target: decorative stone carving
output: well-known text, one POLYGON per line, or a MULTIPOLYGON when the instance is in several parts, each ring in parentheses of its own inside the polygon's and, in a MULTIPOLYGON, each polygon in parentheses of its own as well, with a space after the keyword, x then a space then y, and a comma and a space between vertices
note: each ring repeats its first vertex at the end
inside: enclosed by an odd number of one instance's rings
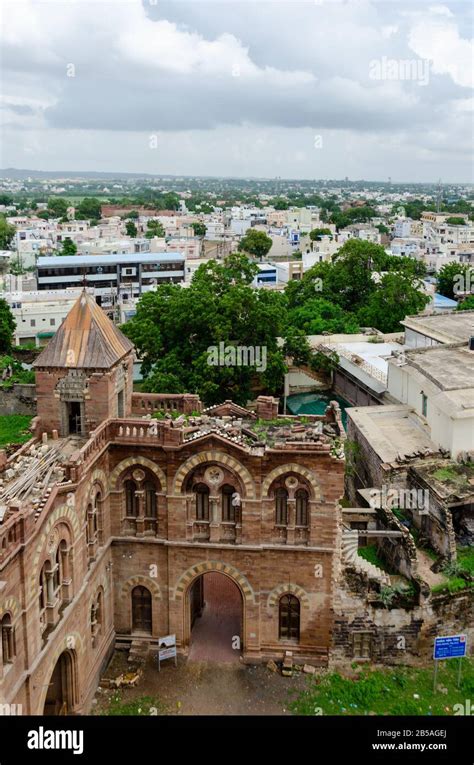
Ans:
POLYGON ((222 483, 224 477, 224 473, 220 468, 216 466, 212 466, 207 469, 205 473, 205 480, 212 485, 217 486, 222 483))
POLYGON ((132 475, 134 480, 140 483, 141 482, 143 481, 145 477, 145 473, 142 469, 138 468, 133 471, 132 475))

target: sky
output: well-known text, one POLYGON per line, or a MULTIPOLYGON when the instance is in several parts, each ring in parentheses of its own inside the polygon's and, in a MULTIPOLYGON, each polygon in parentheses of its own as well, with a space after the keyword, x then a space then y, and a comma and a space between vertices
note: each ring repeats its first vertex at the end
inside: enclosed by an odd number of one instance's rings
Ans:
POLYGON ((159 174, 283 178, 340 178, 418 182, 473 183, 473 21, 471 0, 439 3, 422 0, 240 0, 1 0, 1 135, 0 166, 44 170, 142 172, 159 174))

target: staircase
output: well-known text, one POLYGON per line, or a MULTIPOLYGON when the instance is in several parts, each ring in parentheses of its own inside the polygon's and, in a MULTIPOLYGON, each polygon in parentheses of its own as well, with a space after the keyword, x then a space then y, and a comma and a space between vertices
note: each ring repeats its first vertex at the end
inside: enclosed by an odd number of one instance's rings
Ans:
POLYGON ((390 576, 378 567, 358 555, 358 531, 350 529, 343 529, 342 540, 342 557, 346 565, 351 565, 358 571, 365 574, 371 578, 376 580, 382 584, 388 586, 391 584, 390 576))
POLYGON ((139 640, 132 640, 129 651, 128 662, 139 663, 144 663, 148 655, 150 645, 147 641, 139 640))

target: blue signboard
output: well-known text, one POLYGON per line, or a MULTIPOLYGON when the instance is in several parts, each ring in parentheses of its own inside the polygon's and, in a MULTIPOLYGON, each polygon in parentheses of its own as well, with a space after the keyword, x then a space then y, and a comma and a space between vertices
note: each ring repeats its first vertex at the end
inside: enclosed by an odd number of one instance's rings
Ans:
POLYGON ((467 650, 467 642, 466 635, 454 635, 456 636, 436 637, 435 639, 433 659, 437 660, 462 657, 466 656, 467 650))

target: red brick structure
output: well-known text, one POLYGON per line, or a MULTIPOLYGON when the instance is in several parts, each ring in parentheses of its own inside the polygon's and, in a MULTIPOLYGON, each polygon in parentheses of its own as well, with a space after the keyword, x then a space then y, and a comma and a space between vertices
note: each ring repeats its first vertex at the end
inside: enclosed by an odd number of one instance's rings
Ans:
MULTIPOLYGON (((0 663, 0 700, 22 705, 24 713, 87 713, 102 671, 117 641, 156 647, 159 636, 176 634, 179 653, 188 655, 193 625, 202 606, 202 576, 213 571, 227 576, 239 590, 242 603, 240 645, 244 662, 281 658, 290 649, 297 660, 326 665, 332 640, 334 584, 339 566, 340 507, 344 469, 339 428, 333 412, 324 417, 271 419, 266 423, 232 402, 202 411, 195 401, 182 396, 180 418, 150 419, 151 397, 144 394, 144 411, 136 394, 131 394, 131 346, 88 297, 83 295, 36 363, 40 432, 60 431, 61 439, 26 444, 7 464, 0 487, 0 624, 2 632, 0 663), (68 435, 67 401, 81 403, 84 439, 68 435), (118 396, 123 389, 123 415, 119 416, 118 396), (74 366, 67 352, 75 350, 74 366)), ((273 399, 267 413, 274 414, 273 399)))

